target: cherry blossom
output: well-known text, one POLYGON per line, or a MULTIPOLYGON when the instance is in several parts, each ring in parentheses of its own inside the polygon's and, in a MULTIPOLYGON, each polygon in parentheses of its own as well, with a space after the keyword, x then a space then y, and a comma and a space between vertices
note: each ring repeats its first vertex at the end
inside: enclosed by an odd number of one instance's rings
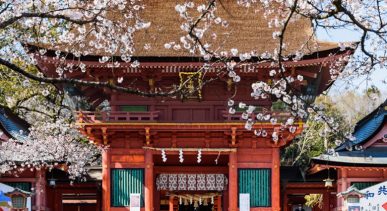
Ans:
POLYGON ((11 139, 5 142, 1 143, 0 148, 1 152, 0 157, 0 173, 5 173, 14 170, 20 170, 20 167, 25 170, 33 168, 38 169, 44 168, 46 169, 59 168, 67 171, 70 179, 83 179, 87 173, 88 167, 97 165, 100 161, 100 156, 103 148, 89 143, 88 139, 79 133, 77 128, 75 128, 71 125, 62 121, 56 121, 58 122, 51 123, 39 124, 31 127, 28 136, 22 140, 11 139))

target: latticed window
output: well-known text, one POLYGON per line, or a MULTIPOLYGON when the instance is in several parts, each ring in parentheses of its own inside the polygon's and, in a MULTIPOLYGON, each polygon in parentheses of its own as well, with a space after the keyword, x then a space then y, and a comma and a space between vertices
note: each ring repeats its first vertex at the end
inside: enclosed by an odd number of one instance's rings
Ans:
POLYGON ((120 106, 120 111, 131 112, 147 112, 148 110, 148 106, 144 105, 124 105, 120 106))
POLYGON ((112 180, 111 187, 111 195, 112 201, 111 199, 112 206, 117 207, 126 207, 130 205, 130 193, 137 193, 141 194, 141 208, 144 204, 144 198, 143 194, 144 190, 144 169, 112 169, 111 176, 112 180))
POLYGON ((347 200, 349 204, 350 203, 359 203, 360 200, 358 196, 349 196, 347 200))
POLYGON ((13 196, 12 199, 12 204, 14 208, 25 208, 26 206, 26 198, 22 196, 13 196))
POLYGON ((239 169, 238 175, 239 185, 239 193, 248 193, 250 196, 250 207, 271 207, 271 169, 239 169))

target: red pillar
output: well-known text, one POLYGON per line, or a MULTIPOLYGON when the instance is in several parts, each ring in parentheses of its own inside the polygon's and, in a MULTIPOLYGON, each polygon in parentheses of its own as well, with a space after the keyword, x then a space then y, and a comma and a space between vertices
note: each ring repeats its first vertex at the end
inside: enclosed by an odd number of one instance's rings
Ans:
POLYGON ((41 169, 36 171, 36 187, 35 185, 36 190, 35 203, 36 209, 37 211, 44 210, 45 210, 46 204, 46 173, 45 169, 41 169))
POLYGON ((329 211, 330 209, 330 191, 327 189, 323 194, 323 211, 329 211))
MULTIPOLYGON (((337 192, 338 193, 346 191, 348 187, 347 180, 347 169, 345 168, 340 168, 339 171, 339 178, 338 183, 340 183, 340 187, 338 184, 337 189, 338 189, 337 192)), ((342 206, 344 205, 344 199, 342 197, 337 199, 337 208, 338 210, 342 210, 342 206)))
POLYGON ((237 211, 238 207, 237 203, 238 201, 238 188, 237 173, 237 156, 236 152, 231 152, 229 155, 229 211, 237 211))
POLYGON ((217 199, 217 211, 221 211, 222 209, 222 196, 218 196, 217 199))
POLYGON ((153 155, 151 150, 146 150, 145 153, 145 198, 145 211, 153 211, 153 189, 154 191, 153 184, 154 184, 153 177, 153 155))
POLYGON ((174 201, 173 202, 174 198, 175 197, 171 196, 169 198, 169 211, 173 211, 174 201))
POLYGON ((109 148, 107 149, 105 149, 102 154, 102 203, 103 209, 101 210, 108 211, 110 210, 110 185, 110 160, 111 158, 110 153, 111 153, 109 148))
MULTIPOLYGON (((154 205, 154 211, 160 211, 160 192, 158 191, 154 191, 153 199, 154 205)), ((155 176, 154 179, 155 181, 155 176)))
POLYGON ((280 153, 279 148, 275 147, 277 148, 272 148, 272 179, 271 177, 272 183, 272 210, 275 211, 279 211, 280 209, 280 153))
POLYGON ((289 210, 288 207, 288 195, 285 191, 284 198, 283 209, 284 211, 288 211, 289 210))

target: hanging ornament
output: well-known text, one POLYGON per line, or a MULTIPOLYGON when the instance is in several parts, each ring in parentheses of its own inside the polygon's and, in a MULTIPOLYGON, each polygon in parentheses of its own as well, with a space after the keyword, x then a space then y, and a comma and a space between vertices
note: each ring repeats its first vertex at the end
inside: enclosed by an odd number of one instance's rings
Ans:
POLYGON ((161 150, 162 161, 165 162, 167 161, 166 153, 164 149, 161 150))
POLYGON ((197 159, 197 163, 201 163, 201 149, 199 149, 198 152, 197 159))
POLYGON ((185 197, 184 201, 184 205, 187 206, 188 205, 188 201, 185 197))
POLYGON ((208 206, 208 202, 207 198, 205 198, 203 204, 204 206, 208 206))
POLYGON ((190 204, 194 203, 193 202, 193 199, 191 195, 190 200, 190 204))
POLYGON ((194 208, 200 207, 199 206, 197 201, 196 200, 194 203, 194 208))
POLYGON ((179 205, 182 205, 182 197, 180 195, 179 200, 179 205))
POLYGON ((214 204, 214 196, 211 196, 211 204, 214 204))
POLYGON ((179 152, 179 159, 180 163, 183 163, 184 162, 183 153, 183 149, 180 149, 179 152))
POLYGON ((203 198, 199 197, 199 204, 202 205, 202 199, 203 198))

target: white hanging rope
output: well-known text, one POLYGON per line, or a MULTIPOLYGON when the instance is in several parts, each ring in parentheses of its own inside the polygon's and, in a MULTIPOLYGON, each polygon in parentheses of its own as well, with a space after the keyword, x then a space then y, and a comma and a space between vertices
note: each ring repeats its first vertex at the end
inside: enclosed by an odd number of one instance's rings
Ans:
POLYGON ((183 163, 184 161, 183 154, 183 150, 181 149, 179 149, 179 159, 180 163, 183 163))
POLYGON ((201 163, 201 149, 199 149, 198 152, 197 159, 197 163, 201 163))
POLYGON ((175 194, 171 193, 167 195, 170 196, 174 197, 179 198, 179 203, 181 198, 182 202, 184 200, 189 200, 190 205, 191 204, 195 201, 199 201, 198 202, 202 201, 202 202, 207 199, 211 200, 211 204, 214 204, 214 197, 221 196, 223 195, 219 193, 215 193, 199 194, 175 194))
POLYGON ((198 150, 201 150, 201 152, 236 152, 237 150, 237 148, 164 148, 148 147, 144 147, 142 148, 146 150, 150 150, 163 151, 161 150, 168 151, 178 151, 182 150, 188 152, 198 152, 198 150))

